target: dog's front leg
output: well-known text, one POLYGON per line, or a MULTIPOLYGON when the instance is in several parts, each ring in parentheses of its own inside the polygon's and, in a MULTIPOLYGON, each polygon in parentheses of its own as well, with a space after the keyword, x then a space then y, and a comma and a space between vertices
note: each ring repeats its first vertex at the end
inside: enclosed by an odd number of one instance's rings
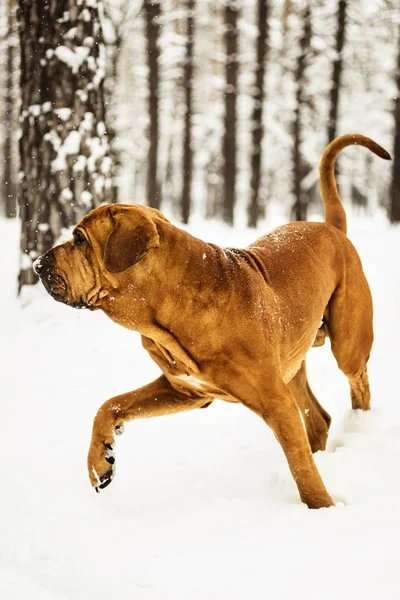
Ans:
POLYGON ((88 468, 90 481, 96 491, 107 486, 113 480, 115 459, 113 454, 114 436, 122 432, 124 422, 139 418, 145 418, 170 414, 200 407, 207 402, 208 398, 182 394, 172 387, 164 375, 153 382, 139 389, 111 398, 102 405, 98 411, 94 420, 92 436, 88 457, 88 468))

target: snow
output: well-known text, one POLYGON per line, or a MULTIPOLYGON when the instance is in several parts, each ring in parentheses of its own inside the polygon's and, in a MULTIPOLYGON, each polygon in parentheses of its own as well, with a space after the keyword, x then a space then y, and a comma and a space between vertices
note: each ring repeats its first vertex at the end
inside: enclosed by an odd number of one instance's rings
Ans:
POLYGON ((102 161, 100 166, 100 170, 103 174, 108 175, 111 173, 112 165, 112 163, 111 158, 106 156, 102 161))
POLYGON ((83 63, 88 57, 89 52, 89 48, 81 46, 77 46, 74 50, 72 50, 66 46, 61 45, 57 47, 54 51, 58 59, 66 64, 71 68, 72 72, 76 74, 83 63))
POLYGON ((62 190, 60 195, 62 200, 72 202, 73 200, 73 193, 69 187, 67 187, 62 190))
POLYGON ((79 152, 81 140, 81 135, 77 130, 72 130, 66 138, 62 147, 63 151, 67 154, 71 155, 80 153, 79 152))
POLYGON ((94 187, 96 194, 100 195, 105 185, 105 179, 103 175, 95 174, 94 183, 94 187))
MULTIPOLYGON (((400 523, 400 408, 397 383, 398 363, 400 272, 394 258, 399 255, 400 231, 377 219, 350 221, 349 234, 359 251, 374 294, 376 339, 370 363, 373 411, 366 413, 351 412, 348 385, 326 346, 311 350, 308 368, 313 391, 334 419, 326 451, 314 457, 325 483, 337 503, 335 508, 310 511, 302 504, 280 448, 267 426, 245 407, 215 401, 209 408, 175 416, 131 422, 115 445, 117 475, 111 486, 97 495, 90 486, 86 470, 86 458, 93 417, 103 400, 151 381, 159 371, 141 346, 139 336, 112 323, 103 314, 74 310, 53 301, 40 286, 24 290, 19 302, 15 298, 18 261, 18 222, 0 220, 0 238, 2 294, 0 298, 2 365, 0 430, 3 452, 0 464, 0 597, 9 599, 36 598, 43 600, 133 598, 140 600, 243 600, 398 599, 400 592, 398 577, 398 539, 400 523)), ((225 246, 243 246, 263 233, 194 222, 189 231, 225 246)))
POLYGON ((32 261, 29 255, 30 254, 24 253, 22 254, 21 255, 21 259, 20 266, 21 264, 21 269, 24 270, 30 269, 32 266, 32 261))
POLYGON ((86 91, 84 90, 78 90, 75 92, 78 97, 81 101, 83 103, 85 103, 87 101, 88 95, 86 91))
POLYGON ((89 209, 92 204, 92 194, 87 190, 83 190, 80 196, 80 198, 82 205, 87 207, 89 209))
POLYGON ((73 166, 73 171, 76 172, 82 171, 84 170, 86 165, 87 159, 84 155, 79 155, 76 160, 76 161, 73 166))
POLYGON ((88 47, 92 47, 94 44, 94 38, 92 36, 88 36, 83 40, 83 44, 88 47))
POLYGON ((71 27, 64 35, 65 38, 68 39, 74 39, 76 36, 78 32, 78 28, 76 27, 71 27))
POLYGON ((56 109, 55 108, 54 112, 63 122, 67 121, 71 118, 72 110, 71 108, 65 107, 64 108, 56 109))
POLYGON ((62 143, 61 139, 54 129, 51 129, 49 132, 44 135, 44 140, 48 141, 52 144, 54 149, 57 151, 60 149, 62 143))
POLYGON ((90 12, 88 9, 84 9, 80 14, 78 18, 84 21, 89 22, 91 18, 90 12))
POLYGON ((51 163, 52 172, 54 173, 59 171, 63 171, 67 169, 67 163, 65 157, 65 153, 61 152, 60 152, 56 158, 51 163))
POLYGON ((87 140, 87 144, 90 150, 90 155, 87 160, 87 167, 89 172, 92 173, 97 171, 97 164, 100 158, 104 156, 107 151, 107 144, 99 138, 94 136, 87 140))
POLYGON ((41 111, 41 106, 37 104, 33 105, 31 105, 28 109, 30 114, 35 117, 37 117, 40 115, 41 111))

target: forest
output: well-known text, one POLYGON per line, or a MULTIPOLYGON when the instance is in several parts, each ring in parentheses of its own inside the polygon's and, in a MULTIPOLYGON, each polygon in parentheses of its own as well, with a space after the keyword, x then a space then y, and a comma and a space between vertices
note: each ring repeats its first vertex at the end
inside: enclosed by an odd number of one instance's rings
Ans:
POLYGON ((1 96, 0 100, 1 212, 9 219, 18 213, 22 223, 19 286, 36 282, 31 266, 33 259, 52 246, 62 230, 74 224, 89 210, 105 202, 142 203, 161 209, 186 224, 192 215, 254 228, 276 203, 290 220, 302 220, 321 209, 318 185, 318 163, 324 146, 340 133, 358 132, 376 139, 393 154, 392 169, 384 169, 366 152, 349 151, 340 159, 337 176, 345 201, 366 215, 382 209, 392 223, 400 221, 400 8, 397 0, 200 0, 6 0, 1 1, 0 21, 1 96))

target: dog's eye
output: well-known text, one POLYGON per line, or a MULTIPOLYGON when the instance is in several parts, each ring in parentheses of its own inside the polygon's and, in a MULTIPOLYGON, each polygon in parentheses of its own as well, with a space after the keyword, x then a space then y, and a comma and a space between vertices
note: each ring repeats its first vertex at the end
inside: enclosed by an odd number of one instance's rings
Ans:
POLYGON ((74 234, 74 244, 78 246, 84 244, 86 241, 85 237, 78 231, 77 230, 74 234))

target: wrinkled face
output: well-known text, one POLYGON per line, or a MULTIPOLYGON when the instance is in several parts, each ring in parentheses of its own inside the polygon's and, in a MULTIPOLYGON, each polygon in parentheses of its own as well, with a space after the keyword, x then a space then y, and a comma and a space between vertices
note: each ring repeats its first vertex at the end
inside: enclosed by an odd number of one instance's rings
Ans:
MULTIPOLYGON (((102 289, 102 270, 98 260, 96 249, 98 242, 97 237, 91 233, 91 228, 83 221, 73 230, 73 239, 49 251, 37 259, 33 266, 41 281, 48 292, 54 299, 76 308, 86 308, 95 309, 102 289)), ((111 224, 104 223, 108 228, 108 235, 111 229, 111 224)))
POLYGON ((33 267, 47 291, 55 300, 65 303, 75 308, 88 308, 93 310, 101 307, 101 300, 106 297, 114 286, 118 275, 140 262, 151 248, 156 248, 159 244, 159 236, 153 219, 155 211, 144 207, 132 205, 113 205, 100 207, 92 211, 77 225, 73 232, 73 239, 47 252, 35 261, 33 267))

